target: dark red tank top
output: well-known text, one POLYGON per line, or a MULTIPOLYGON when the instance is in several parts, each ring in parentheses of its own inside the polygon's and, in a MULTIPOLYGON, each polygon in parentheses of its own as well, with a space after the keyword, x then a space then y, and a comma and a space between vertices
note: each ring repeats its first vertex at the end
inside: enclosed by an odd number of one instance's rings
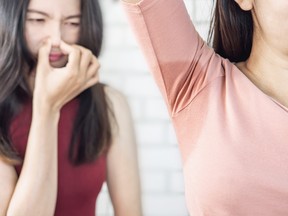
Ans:
MULTIPOLYGON (((106 156, 104 155, 98 158, 95 162, 88 164, 77 166, 73 166, 68 159, 68 154, 71 136, 73 128, 73 123, 78 107, 78 100, 74 99, 65 105, 61 110, 58 131, 58 192, 55 216, 95 216, 96 208, 95 203, 104 181, 106 180, 106 156)), ((32 118, 32 102, 31 100, 26 103, 21 111, 12 122, 10 130, 12 138, 13 144, 22 158, 24 158, 30 126, 32 118)), ((21 173, 22 166, 15 166, 18 176, 21 173)))

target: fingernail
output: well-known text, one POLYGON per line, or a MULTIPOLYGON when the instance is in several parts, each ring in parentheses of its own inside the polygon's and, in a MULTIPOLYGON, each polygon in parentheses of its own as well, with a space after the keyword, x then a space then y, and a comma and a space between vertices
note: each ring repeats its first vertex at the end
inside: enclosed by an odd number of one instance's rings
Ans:
POLYGON ((43 41, 43 45, 50 44, 51 43, 51 39, 49 38, 48 38, 43 41))

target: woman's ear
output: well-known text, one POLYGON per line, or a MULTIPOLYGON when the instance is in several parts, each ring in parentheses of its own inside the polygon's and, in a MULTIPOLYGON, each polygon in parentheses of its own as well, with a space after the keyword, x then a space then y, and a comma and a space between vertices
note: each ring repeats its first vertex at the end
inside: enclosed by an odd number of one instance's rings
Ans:
POLYGON ((235 0, 235 1, 239 6, 242 10, 247 11, 248 11, 252 10, 253 6, 253 0, 235 0))

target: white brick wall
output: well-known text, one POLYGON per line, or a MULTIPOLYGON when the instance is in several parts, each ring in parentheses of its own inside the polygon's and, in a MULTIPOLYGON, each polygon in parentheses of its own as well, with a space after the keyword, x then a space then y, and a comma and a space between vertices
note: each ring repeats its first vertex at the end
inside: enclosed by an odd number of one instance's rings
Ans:
MULTIPOLYGON (((142 197, 144 216, 189 216, 185 204, 181 160, 173 128, 167 114, 167 110, 158 89, 153 80, 143 56, 128 25, 126 17, 119 1, 109 0, 100 0, 103 10, 105 25, 105 41, 102 54, 100 58, 101 66, 101 70, 100 74, 101 80, 118 89, 126 95, 130 104, 135 124, 137 138, 138 142, 139 162, 142 187, 142 197)), ((197 29, 205 40, 207 37, 212 0, 185 0, 186 6, 197 29)), ((102 190, 97 202, 97 216, 113 216, 113 209, 110 202, 106 184, 102 190)))

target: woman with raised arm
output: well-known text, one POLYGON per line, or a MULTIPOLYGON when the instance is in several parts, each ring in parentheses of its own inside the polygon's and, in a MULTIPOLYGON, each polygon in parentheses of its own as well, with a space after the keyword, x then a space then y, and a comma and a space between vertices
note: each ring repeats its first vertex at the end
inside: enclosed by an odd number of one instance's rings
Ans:
POLYGON ((189 17, 182 0, 125 0, 123 3, 130 20, 168 107, 177 135, 182 155, 187 205, 192 216, 283 216, 288 215, 288 89, 288 23, 288 5, 287 0, 216 0, 212 24, 213 50, 198 35, 189 17))
POLYGON ((97 58, 101 49, 103 28, 100 8, 98 0, 0 0, 0 83, 1 87, 0 96, 0 216, 94 216, 96 209, 96 200, 103 183, 106 179, 114 210, 116 216, 141 216, 140 191, 135 141, 131 118, 127 103, 122 94, 98 81, 98 75, 99 63, 97 58))

